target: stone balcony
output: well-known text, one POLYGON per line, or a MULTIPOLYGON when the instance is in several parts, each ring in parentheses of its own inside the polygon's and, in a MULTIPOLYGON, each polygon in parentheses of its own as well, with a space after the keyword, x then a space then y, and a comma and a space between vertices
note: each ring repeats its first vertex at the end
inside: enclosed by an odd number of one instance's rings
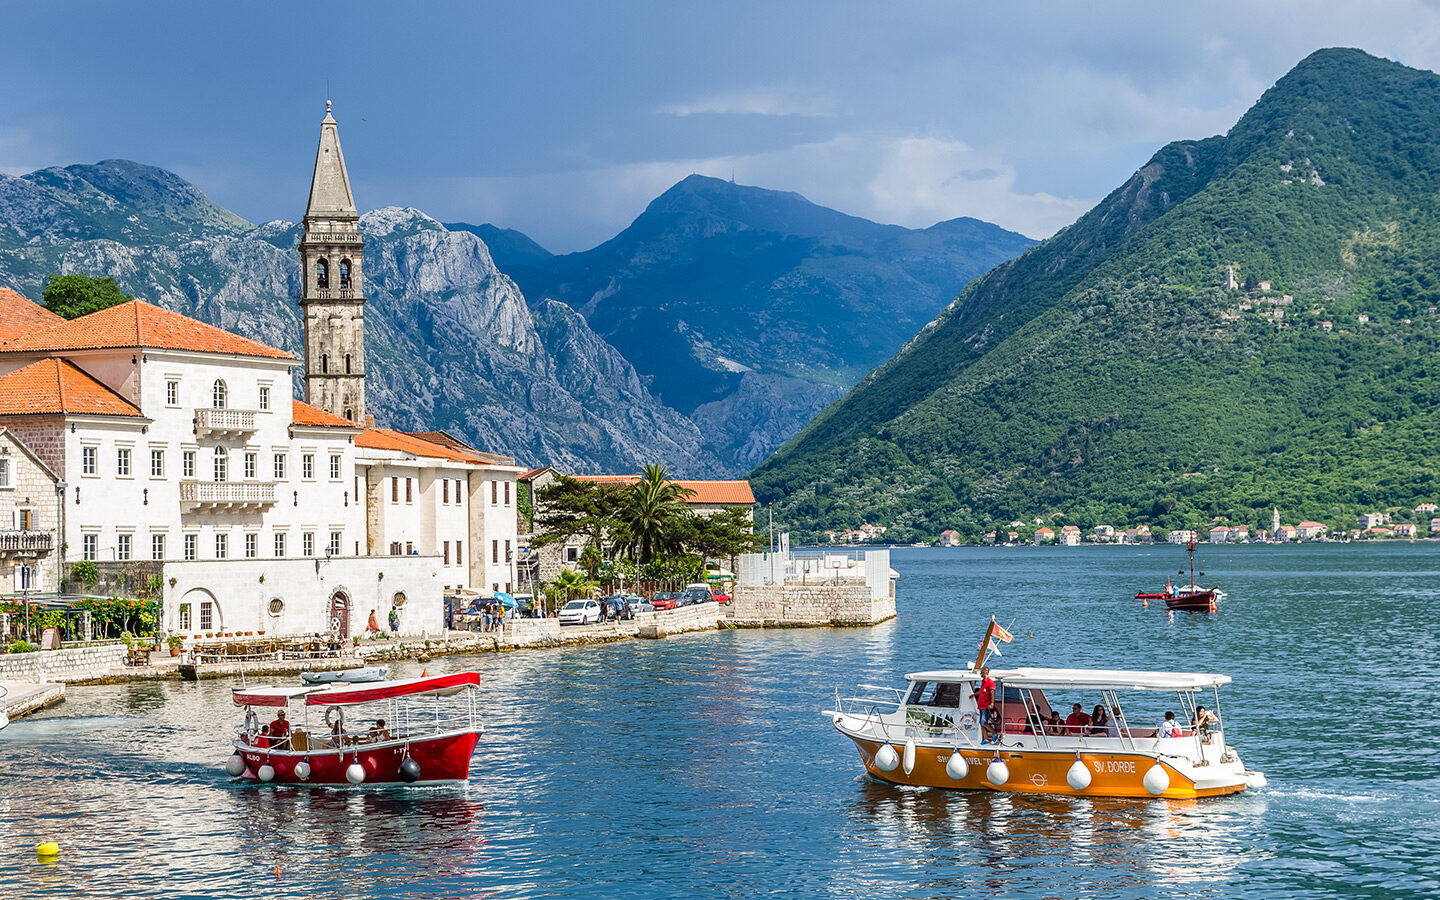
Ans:
POLYGON ((229 435, 239 435, 253 433, 256 429, 256 412, 248 410, 205 408, 195 409, 195 423, 198 434, 229 435))
POLYGON ((55 540, 54 533, 49 531, 17 530, 0 530, 0 554, 11 555, 46 555, 54 549, 55 540))
POLYGON ((276 502, 276 484, 272 482, 239 482, 181 481, 180 486, 180 499, 182 510, 187 512, 198 511, 263 510, 273 506, 276 502))

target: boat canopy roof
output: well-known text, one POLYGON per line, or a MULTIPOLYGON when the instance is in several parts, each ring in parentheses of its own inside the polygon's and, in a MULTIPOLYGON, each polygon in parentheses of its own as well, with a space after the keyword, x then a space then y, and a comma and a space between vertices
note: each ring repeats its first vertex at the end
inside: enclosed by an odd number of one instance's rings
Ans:
POLYGON ((475 672, 461 672, 446 675, 403 680, 362 683, 340 687, 331 687, 305 694, 306 706, 356 704, 408 696, 447 696, 479 685, 479 674, 475 672))
MULTIPOLYGON (((1122 690, 1191 690, 1227 684, 1232 680, 1229 676, 1218 674, 1138 671, 1098 669, 1074 669, 1022 667, 1006 670, 991 668, 991 676, 1009 687, 1117 689, 1122 690)), ((978 671, 966 670, 935 670, 913 673, 906 676, 908 681, 970 681, 979 677, 978 671)))
POLYGON ((316 685, 299 685, 295 686, 258 686, 247 688, 232 688, 232 698, 235 706, 287 707, 291 700, 316 689, 316 685))

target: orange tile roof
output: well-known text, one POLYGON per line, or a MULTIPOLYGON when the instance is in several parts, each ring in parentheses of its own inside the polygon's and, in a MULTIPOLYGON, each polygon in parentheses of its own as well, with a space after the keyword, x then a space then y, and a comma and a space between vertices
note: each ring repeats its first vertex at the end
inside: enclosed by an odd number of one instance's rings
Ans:
POLYGON ((459 452, 469 453, 479 457, 487 462, 508 465, 514 465, 514 457, 479 450, 446 431, 438 431, 400 432, 400 433, 446 447, 459 452))
POLYGON ((0 342, 11 340, 35 331, 47 329, 65 323, 64 319, 12 290, 0 286, 0 342))
POLYGON ((0 415, 86 414, 112 416, 141 417, 140 410, 123 397, 66 360, 48 358, 23 367, 0 378, 0 415))
POLYGON ((298 400, 292 398, 292 420, 295 425, 317 427, 330 427, 360 429, 358 425, 344 418, 298 400))
POLYGON ((473 464, 486 464, 488 461, 475 454, 457 450, 394 430, 377 428, 366 428, 356 439, 356 446, 372 449, 391 450, 420 456, 473 464))
MULTIPOLYGON (((690 504, 740 504, 751 505, 756 502, 748 480, 713 481, 705 480, 673 480, 670 482, 695 492, 685 500, 690 504)), ((609 485, 627 485, 640 481, 639 475, 573 475, 574 479, 609 485)))
POLYGON ((231 355, 293 360, 291 354, 160 307, 136 300, 95 312, 44 330, 29 333, 0 344, 0 353, 41 352, 92 349, 127 348, 171 349, 231 355))

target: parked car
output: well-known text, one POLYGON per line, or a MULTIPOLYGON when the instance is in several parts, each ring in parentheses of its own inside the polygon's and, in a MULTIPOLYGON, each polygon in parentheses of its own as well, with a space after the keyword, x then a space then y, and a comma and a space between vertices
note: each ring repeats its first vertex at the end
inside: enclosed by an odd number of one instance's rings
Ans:
POLYGON ((627 597, 620 595, 614 595, 602 598, 601 602, 606 607, 606 618, 613 621, 624 620, 634 620, 634 610, 630 605, 627 597))
POLYGON ((574 624, 590 624, 599 620, 600 608, 598 601, 592 599, 586 600, 577 599, 569 602, 559 612, 559 624, 563 626, 574 624))
POLYGON ((715 588, 712 592, 713 599, 721 605, 731 603, 732 597, 719 588, 715 588))
POLYGON ((671 610, 677 608, 680 604, 680 594, 677 592, 659 592, 654 594, 651 600, 654 609, 659 610, 671 610))
POLYGON ((626 595, 626 600, 628 601, 633 612, 654 612, 655 608, 650 600, 638 595, 626 595))
POLYGON ((688 606, 708 602, 712 602, 714 598, 709 588, 704 586, 692 586, 682 593, 682 605, 688 606))

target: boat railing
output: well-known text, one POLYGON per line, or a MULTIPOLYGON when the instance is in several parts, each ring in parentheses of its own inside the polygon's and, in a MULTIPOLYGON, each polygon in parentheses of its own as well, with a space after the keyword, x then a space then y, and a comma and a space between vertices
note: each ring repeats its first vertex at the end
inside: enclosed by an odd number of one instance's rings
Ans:
POLYGON ((353 721, 354 727, 345 727, 339 732, 321 723, 312 728, 307 721, 292 722, 290 735, 279 739, 269 738, 269 747, 258 747, 256 742, 260 736, 259 726, 241 725, 235 731, 237 740, 249 750, 310 753, 346 753, 406 745, 414 741, 425 740, 444 734, 461 733, 476 729, 476 720, 467 710, 457 710, 436 716, 427 714, 407 715, 403 713, 347 719, 347 726, 353 721), (374 723, 379 717, 384 719, 389 738, 374 735, 374 723))

